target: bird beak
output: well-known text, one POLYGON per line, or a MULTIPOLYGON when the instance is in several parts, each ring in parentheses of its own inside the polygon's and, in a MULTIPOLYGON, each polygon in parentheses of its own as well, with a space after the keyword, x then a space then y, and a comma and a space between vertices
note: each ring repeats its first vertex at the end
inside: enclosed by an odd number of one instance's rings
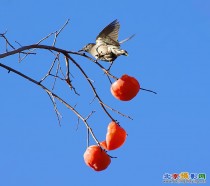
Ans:
POLYGON ((83 51, 85 50, 81 49, 77 52, 85 52, 83 51))

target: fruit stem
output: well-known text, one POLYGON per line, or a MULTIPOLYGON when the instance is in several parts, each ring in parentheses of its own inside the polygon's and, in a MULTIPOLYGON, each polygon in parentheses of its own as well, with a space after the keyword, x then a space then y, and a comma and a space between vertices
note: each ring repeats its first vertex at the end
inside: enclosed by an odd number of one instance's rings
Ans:
POLYGON ((140 88, 141 90, 149 92, 156 94, 158 93, 154 91, 148 89, 140 88))
POLYGON ((111 158, 118 158, 116 157, 110 156, 109 154, 107 155, 111 158))

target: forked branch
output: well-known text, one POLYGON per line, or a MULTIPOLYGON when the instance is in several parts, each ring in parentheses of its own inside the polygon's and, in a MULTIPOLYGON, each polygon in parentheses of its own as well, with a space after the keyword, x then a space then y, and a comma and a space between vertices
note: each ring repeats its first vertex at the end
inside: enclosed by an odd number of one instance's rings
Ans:
MULTIPOLYGON (((32 78, 12 68, 1 63, 0 62, 0 67, 2 67, 10 72, 12 72, 26 79, 34 84, 35 84, 44 90, 50 97, 54 99, 54 98, 61 102, 63 104, 75 114, 76 114, 79 119, 81 119, 86 126, 93 138, 98 145, 100 145, 100 144, 93 132, 87 121, 87 118, 83 117, 78 111, 63 99, 53 92, 51 91, 46 87, 39 82, 32 78)), ((53 102, 54 108, 55 106, 54 101, 50 100, 53 102)), ((55 109, 57 109, 56 107, 55 109)))

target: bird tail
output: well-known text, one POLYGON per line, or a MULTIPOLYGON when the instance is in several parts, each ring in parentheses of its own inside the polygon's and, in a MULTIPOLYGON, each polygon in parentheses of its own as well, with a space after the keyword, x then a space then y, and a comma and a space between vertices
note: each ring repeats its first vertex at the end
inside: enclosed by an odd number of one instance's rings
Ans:
POLYGON ((129 37, 119 42, 121 44, 131 39, 136 35, 134 34, 129 37))

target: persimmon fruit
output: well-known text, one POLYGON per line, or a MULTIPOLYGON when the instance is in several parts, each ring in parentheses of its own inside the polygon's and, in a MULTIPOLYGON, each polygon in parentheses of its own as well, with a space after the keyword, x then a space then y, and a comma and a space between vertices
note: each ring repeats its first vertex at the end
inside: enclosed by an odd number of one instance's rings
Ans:
POLYGON ((122 101, 128 101, 132 99, 136 96, 140 89, 140 85, 138 81, 135 78, 125 74, 126 75, 124 75, 112 84, 110 89, 113 96, 118 99, 122 101))
POLYGON ((114 150, 118 148, 123 145, 126 139, 127 135, 126 131, 118 124, 116 122, 112 121, 113 122, 110 122, 107 129, 106 140, 100 143, 100 144, 104 149, 109 150, 114 150))
POLYGON ((90 167, 96 171, 100 171, 104 170, 108 167, 111 162, 111 158, 110 157, 103 149, 96 145, 92 145, 87 148, 83 156, 84 158, 85 163, 90 167))
POLYGON ((100 143, 101 147, 107 150, 108 150, 107 147, 106 140, 101 142, 100 143))

